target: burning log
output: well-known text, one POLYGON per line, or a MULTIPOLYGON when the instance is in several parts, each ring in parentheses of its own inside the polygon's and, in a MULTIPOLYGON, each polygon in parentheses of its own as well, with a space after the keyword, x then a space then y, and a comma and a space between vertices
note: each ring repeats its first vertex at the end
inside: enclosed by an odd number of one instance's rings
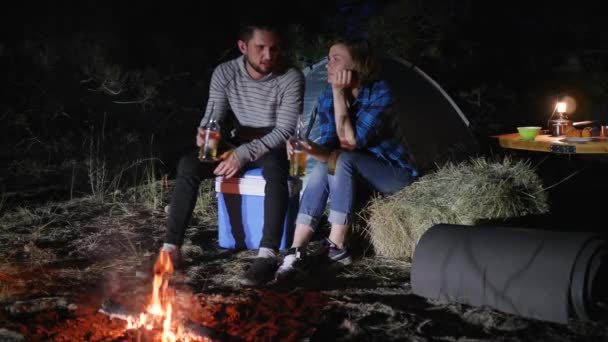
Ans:
POLYGON ((139 315, 138 313, 131 312, 125 308, 109 300, 105 300, 102 304, 101 308, 98 311, 108 316, 112 319, 117 318, 121 320, 127 321, 139 315))
POLYGON ((209 341, 236 341, 237 339, 232 336, 218 332, 210 328, 191 321, 184 321, 183 324, 184 329, 187 334, 196 338, 197 337, 201 339, 206 339, 209 341))
MULTIPOLYGON (((226 341, 235 340, 235 338, 229 335, 218 332, 208 327, 199 324, 195 322, 185 320, 181 324, 184 330, 183 333, 192 339, 199 341, 226 341)), ((139 313, 131 311, 120 305, 109 300, 106 300, 98 311, 112 318, 116 318, 131 323, 137 321, 141 314, 139 313)), ((162 321, 163 317, 155 316, 150 321, 162 321)), ((134 327, 138 327, 136 323, 134 327)))
POLYGON ((25 341, 25 337, 21 334, 4 328, 0 328, 0 341, 13 342, 18 342, 25 341))
POLYGON ((105 301, 99 311, 113 318, 117 318, 127 322, 127 330, 137 329, 138 342, 142 332, 156 334, 156 330, 163 330, 158 332, 158 336, 162 342, 188 341, 192 340, 201 341, 220 341, 235 340, 231 336, 217 332, 194 322, 174 318, 176 315, 174 311, 175 291, 169 287, 169 278, 173 271, 173 265, 169 253, 162 251, 155 263, 151 295, 145 310, 138 313, 133 312, 111 301, 105 301))
POLYGON ((59 297, 47 297, 43 298, 39 298, 26 301, 17 301, 11 304, 4 307, 5 311, 13 315, 22 314, 28 314, 51 310, 74 310, 77 308, 75 304, 70 304, 65 298, 59 297))

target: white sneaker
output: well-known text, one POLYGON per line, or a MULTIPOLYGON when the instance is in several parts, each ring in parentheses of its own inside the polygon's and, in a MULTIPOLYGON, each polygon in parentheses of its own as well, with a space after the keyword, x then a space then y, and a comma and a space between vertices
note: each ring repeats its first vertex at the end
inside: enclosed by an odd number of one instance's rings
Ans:
POLYGON ((284 257, 283 261, 279 267, 276 272, 275 277, 277 281, 285 280, 303 272, 304 270, 304 262, 303 253, 301 248, 292 248, 288 250, 288 254, 284 257))

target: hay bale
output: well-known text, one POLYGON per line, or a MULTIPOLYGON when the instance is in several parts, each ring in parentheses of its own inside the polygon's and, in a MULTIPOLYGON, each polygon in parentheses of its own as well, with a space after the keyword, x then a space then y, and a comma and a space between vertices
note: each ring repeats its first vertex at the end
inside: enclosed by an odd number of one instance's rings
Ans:
POLYGON ((376 198, 369 204, 369 219, 366 231, 377 255, 399 258, 411 258, 416 244, 424 232, 432 226, 440 223, 451 224, 474 225, 484 220, 495 219, 504 219, 548 212, 548 199, 541 180, 527 161, 514 161, 507 157, 500 161, 490 161, 485 158, 478 158, 458 164, 448 164, 434 172, 420 178, 417 182, 386 198, 376 198))

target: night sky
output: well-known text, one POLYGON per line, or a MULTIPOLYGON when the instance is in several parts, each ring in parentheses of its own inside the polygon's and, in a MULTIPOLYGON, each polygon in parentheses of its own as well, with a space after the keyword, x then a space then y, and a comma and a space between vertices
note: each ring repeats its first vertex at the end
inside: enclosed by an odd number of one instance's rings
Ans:
POLYGON ((69 36, 86 33, 109 33, 118 37, 116 48, 128 64, 144 64, 151 63, 167 52, 154 50, 154 41, 161 39, 167 40, 179 48, 202 48, 214 53, 219 49, 234 45, 239 23, 253 19, 261 19, 285 28, 288 23, 298 23, 313 27, 320 27, 322 14, 313 9, 321 6, 322 1, 298 1, 291 3, 287 7, 280 1, 273 0, 260 2, 228 1, 218 1, 212 4, 203 1, 173 2, 156 2, 130 1, 126 2, 98 1, 65 1, 57 3, 45 2, 22 2, 3 13, 3 39, 14 43, 20 40, 31 38, 51 38, 55 36, 69 36))
MULTIPOLYGON (((120 53, 126 64, 140 65, 158 62, 169 52, 154 50, 154 43, 160 39, 168 40, 177 47, 205 49, 212 53, 233 45, 239 22, 251 18, 264 18, 284 27, 290 24, 298 24, 312 32, 328 32, 353 30, 366 31, 366 21, 370 15, 380 13, 385 6, 397 1, 331 0, 272 1, 220 1, 212 3, 200 1, 173 2, 119 1, 69 1, 47 2, 27 1, 6 5, 2 12, 2 39, 10 44, 26 39, 40 39, 86 33, 111 33, 118 37, 115 48, 120 53)), ((517 67, 517 63, 510 63, 532 55, 549 58, 555 63, 574 54, 584 57, 595 57, 608 47, 600 5, 592 1, 572 2, 566 1, 536 2, 514 1, 506 3, 489 3, 484 1, 470 0, 466 1, 411 1, 432 8, 437 7, 436 13, 447 12, 453 25, 444 34, 456 46, 465 42, 484 52, 484 61, 499 74, 503 68, 517 67)), ((179 63, 178 56, 165 56, 179 63)), ((416 61, 417 55, 402 56, 416 61)))

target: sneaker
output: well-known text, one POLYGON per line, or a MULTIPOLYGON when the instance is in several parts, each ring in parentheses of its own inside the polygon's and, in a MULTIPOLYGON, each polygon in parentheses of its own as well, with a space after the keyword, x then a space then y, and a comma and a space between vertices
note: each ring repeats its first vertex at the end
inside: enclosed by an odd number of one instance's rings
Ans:
POLYGON ((275 277, 278 282, 282 282, 287 280, 292 279, 296 276, 304 273, 304 253, 302 249, 297 247, 295 248, 290 248, 276 272, 275 277))
POLYGON ((270 257, 269 258, 257 257, 247 271, 243 275, 240 280, 240 284, 244 286, 259 286, 267 283, 273 280, 278 267, 276 258, 270 257))
POLYGON ((330 240, 326 238, 327 257, 332 261, 339 263, 344 266, 348 266, 352 263, 352 259, 349 253, 347 248, 340 248, 330 240))

